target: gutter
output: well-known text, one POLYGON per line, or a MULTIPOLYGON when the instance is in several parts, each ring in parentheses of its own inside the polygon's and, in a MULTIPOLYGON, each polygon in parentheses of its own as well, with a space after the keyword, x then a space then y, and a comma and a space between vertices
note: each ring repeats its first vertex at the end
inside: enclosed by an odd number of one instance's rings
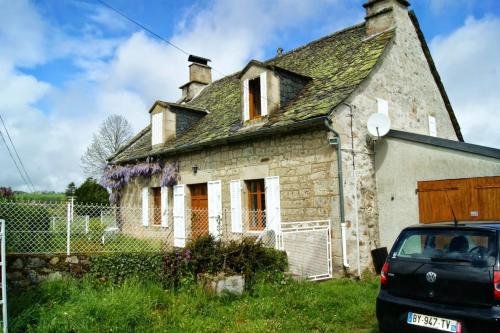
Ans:
POLYGON ((324 123, 328 130, 329 130, 336 136, 332 139, 330 139, 330 145, 335 145, 337 150, 338 177, 339 197, 339 201, 340 223, 341 228, 342 248, 343 264, 345 268, 349 268, 347 253, 346 226, 345 220, 344 201, 343 181, 342 162, 341 139, 340 135, 331 125, 331 120, 328 118, 324 118, 324 123))

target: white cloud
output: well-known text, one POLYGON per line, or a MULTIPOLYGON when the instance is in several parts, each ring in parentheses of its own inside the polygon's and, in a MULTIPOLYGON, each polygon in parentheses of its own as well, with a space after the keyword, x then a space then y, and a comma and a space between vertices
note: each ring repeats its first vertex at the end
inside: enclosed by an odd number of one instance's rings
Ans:
MULTIPOLYGON (((444 11, 448 11, 448 10, 456 8, 461 8, 463 11, 463 9, 472 7, 475 4, 476 0, 427 0, 429 3, 430 8, 432 13, 436 15, 444 14, 443 13, 444 11)), ((480 0, 483 1, 485 0, 480 0)))
MULTIPOLYGON (((37 12, 37 7, 26 1, 13 1, 0 0, 0 75, 0 113, 5 116, 12 136, 37 189, 62 190, 71 181, 81 181, 80 157, 100 123, 106 116, 115 113, 124 115, 138 132, 148 121, 148 109, 156 99, 174 101, 180 97, 179 86, 188 81, 188 64, 186 55, 142 32, 123 34, 128 25, 119 17, 106 10, 85 7, 79 12, 88 14, 89 19, 77 36, 65 32, 64 27, 53 26, 37 12), (55 85, 27 74, 23 70, 50 63, 59 59, 69 60, 75 65, 75 71, 66 82, 55 85), (101 28, 111 31, 122 38, 107 37, 101 28)), ((319 2, 306 2, 298 0, 281 0, 271 3, 264 1, 257 2, 218 0, 206 7, 192 6, 181 20, 170 40, 190 52, 211 58, 214 69, 226 74, 236 71, 252 58, 263 58, 265 46, 274 43, 293 31, 307 29, 311 19, 323 16, 324 25, 314 22, 314 29, 326 33, 323 29, 335 29, 353 23, 362 15, 340 0, 323 0, 319 2), (342 18, 332 25, 330 12, 342 18)), ((3 146, 0 152, 0 185, 12 186, 17 189, 25 189, 3 146)), ((214 77, 221 76, 214 71, 214 77)))
POLYGON ((498 120, 500 116, 500 97, 498 93, 500 89, 500 45, 497 40, 500 35, 500 17, 487 16, 481 19, 468 18, 462 26, 447 36, 439 36, 433 39, 431 46, 433 56, 453 106, 466 141, 472 143, 496 147, 500 147, 500 126, 498 120))

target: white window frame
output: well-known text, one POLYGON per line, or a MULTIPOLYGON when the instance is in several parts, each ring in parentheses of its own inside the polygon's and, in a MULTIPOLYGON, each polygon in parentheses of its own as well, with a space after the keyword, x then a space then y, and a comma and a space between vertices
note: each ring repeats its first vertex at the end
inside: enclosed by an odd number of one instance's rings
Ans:
POLYGON ((280 232, 281 228, 281 216, 280 195, 280 191, 279 176, 271 176, 265 178, 265 189, 266 211, 266 228, 273 230, 278 233, 280 232))
POLYGON ((221 180, 215 181, 209 181, 207 184, 208 206, 208 221, 209 233, 216 238, 219 238, 221 234, 221 231, 219 227, 219 223, 221 223, 222 211, 221 184, 221 180))
POLYGON ((161 227, 167 228, 168 226, 168 217, 169 219, 168 212, 168 194, 169 192, 168 187, 161 187, 161 227))
POLYGON ((242 233, 243 231, 242 207, 241 184, 241 180, 233 180, 230 182, 231 216, 231 231, 234 233, 242 233))
POLYGON ((429 136, 437 137, 437 121, 435 117, 433 116, 428 116, 429 136))
POLYGON ((186 186, 184 184, 174 185, 173 192, 173 217, 174 239, 174 246, 179 247, 184 247, 186 243, 186 224, 185 217, 186 201, 185 190, 186 186))
POLYGON ((141 194, 142 208, 142 226, 147 227, 149 226, 149 188, 147 187, 143 187, 142 190, 141 194))

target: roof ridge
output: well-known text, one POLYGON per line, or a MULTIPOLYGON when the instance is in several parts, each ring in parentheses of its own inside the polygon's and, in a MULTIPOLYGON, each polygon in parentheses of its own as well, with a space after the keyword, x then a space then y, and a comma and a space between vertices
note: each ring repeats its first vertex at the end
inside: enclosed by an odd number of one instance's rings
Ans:
POLYGON ((311 41, 306 44, 299 46, 288 51, 283 53, 282 55, 277 55, 264 61, 263 62, 263 63, 267 63, 279 58, 289 55, 292 53, 296 52, 313 44, 315 44, 321 42, 326 39, 333 37, 336 35, 352 30, 359 28, 365 25, 365 24, 366 23, 362 22, 349 27, 347 27, 342 29, 321 37, 315 40, 311 41))
MULTIPOLYGON (((247 63, 251 61, 258 61, 265 64, 279 58, 289 55, 309 46, 313 44, 318 43, 324 40, 345 32, 359 28, 365 25, 365 21, 352 26, 341 29, 312 41, 311 41, 306 44, 299 46, 288 51, 279 56, 275 56, 266 60, 261 61, 254 59, 250 59, 247 63)), ((237 71, 222 77, 214 81, 207 86, 208 87, 213 84, 219 81, 230 78, 230 77, 239 75, 243 69, 237 71)))

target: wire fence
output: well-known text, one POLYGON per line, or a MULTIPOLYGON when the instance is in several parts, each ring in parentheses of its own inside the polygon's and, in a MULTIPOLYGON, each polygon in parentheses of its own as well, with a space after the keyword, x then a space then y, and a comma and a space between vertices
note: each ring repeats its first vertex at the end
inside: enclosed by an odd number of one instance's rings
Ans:
POLYGON ((0 219, 5 219, 7 227, 7 253, 68 253, 129 252, 153 252, 169 250, 175 246, 179 239, 182 246, 191 240, 209 234, 223 241, 237 241, 246 238, 252 238, 264 242, 267 246, 276 247, 276 234, 267 227, 266 211, 242 211, 237 225, 231 220, 232 212, 227 208, 215 214, 209 214, 208 209, 184 209, 181 213, 172 209, 163 212, 160 208, 149 208, 146 213, 141 207, 119 207, 75 204, 71 201, 66 203, 12 202, 0 202, 0 219))

